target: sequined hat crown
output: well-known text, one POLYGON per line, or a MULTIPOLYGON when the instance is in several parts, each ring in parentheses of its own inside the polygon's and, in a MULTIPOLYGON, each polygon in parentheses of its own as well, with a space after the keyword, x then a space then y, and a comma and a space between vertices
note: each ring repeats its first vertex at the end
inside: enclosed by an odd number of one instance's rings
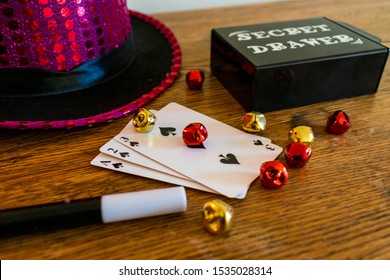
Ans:
POLYGON ((55 128, 83 126, 110 121, 126 115, 155 98, 173 83, 181 66, 181 51, 176 39, 168 27, 154 18, 128 9, 125 0, 0 0, 0 128, 55 128))
POLYGON ((57 71, 68 71, 83 63, 118 47, 129 35, 131 27, 125 0, 108 1, 104 0, 0 0, 1 9, 0 20, 0 68, 36 68, 57 71))

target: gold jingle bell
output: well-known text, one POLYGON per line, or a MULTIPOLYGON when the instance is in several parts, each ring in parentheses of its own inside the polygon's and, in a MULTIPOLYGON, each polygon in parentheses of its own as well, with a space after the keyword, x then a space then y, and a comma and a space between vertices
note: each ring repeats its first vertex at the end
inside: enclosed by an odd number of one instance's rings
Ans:
POLYGON ((243 116, 242 123, 243 121, 242 127, 245 131, 252 132, 258 132, 266 129, 266 119, 264 115, 259 112, 253 111, 251 112, 247 113, 243 116))
POLYGON ((156 122, 156 117, 153 113, 146 109, 142 108, 138 108, 135 112, 133 117, 132 122, 137 132, 147 132, 152 131, 156 122))
POLYGON ((211 233, 217 235, 217 234, 226 233, 230 231, 232 226, 233 213, 233 209, 231 206, 220 200, 216 199, 217 200, 210 201, 204 204, 202 214, 203 223, 206 229, 211 233))
POLYGON ((298 142, 302 143, 306 145, 311 145, 314 140, 314 134, 311 128, 307 126, 298 126, 294 128, 289 132, 290 139, 294 142, 298 142))

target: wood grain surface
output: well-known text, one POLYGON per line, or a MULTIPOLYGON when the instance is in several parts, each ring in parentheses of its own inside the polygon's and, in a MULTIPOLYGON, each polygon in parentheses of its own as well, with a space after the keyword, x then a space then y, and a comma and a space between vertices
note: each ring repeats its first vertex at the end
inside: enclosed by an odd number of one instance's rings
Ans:
MULTIPOLYGON (((304 169, 289 169, 289 180, 285 187, 277 191, 264 189, 258 179, 252 183, 245 200, 231 199, 187 188, 188 208, 185 213, 135 220, 104 225, 96 225, 0 239, 0 259, 390 259, 390 249, 390 67, 387 65, 377 94, 322 103, 303 107, 266 113, 267 129, 262 135, 283 147, 288 143, 288 130, 298 125, 312 126, 316 136, 311 160, 304 169), (233 206, 235 213, 233 229, 228 236, 213 236, 203 229, 201 219, 201 209, 204 203, 215 198, 221 199, 233 206), (346 111, 351 118, 352 128, 345 134, 338 137, 324 132, 327 115, 338 109, 346 111)), ((209 67, 211 28, 233 25, 240 25, 326 16, 332 19, 346 22, 382 38, 384 44, 390 46, 390 2, 386 0, 359 0, 351 1, 329 0, 325 1, 292 1, 154 15, 172 29, 181 45, 183 54, 183 66, 178 79, 170 89, 146 107, 157 110, 174 101, 237 128, 245 111, 212 74, 209 67), (206 80, 202 91, 189 91, 185 83, 185 73, 192 68, 205 69, 206 80)), ((127 117, 110 123, 88 128, 64 130, 26 131, 0 130, 0 209, 85 198, 109 194, 169 187, 166 183, 94 167, 89 163, 98 153, 99 148, 120 131, 131 118, 127 117)))

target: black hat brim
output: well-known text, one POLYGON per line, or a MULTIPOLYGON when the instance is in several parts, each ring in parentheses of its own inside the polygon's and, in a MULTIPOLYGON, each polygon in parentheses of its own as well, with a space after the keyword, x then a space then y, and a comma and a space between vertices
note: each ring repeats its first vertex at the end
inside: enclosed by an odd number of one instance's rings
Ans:
POLYGON ((135 12, 129 11, 132 22, 133 37, 135 44, 135 57, 132 63, 122 72, 117 76, 105 82, 82 90, 49 96, 33 97, 0 97, 0 128, 56 128, 86 126, 109 121, 126 115, 140 107, 145 105, 159 95, 169 87, 177 76, 181 65, 181 54, 179 44, 171 31, 163 24, 152 17, 135 12))

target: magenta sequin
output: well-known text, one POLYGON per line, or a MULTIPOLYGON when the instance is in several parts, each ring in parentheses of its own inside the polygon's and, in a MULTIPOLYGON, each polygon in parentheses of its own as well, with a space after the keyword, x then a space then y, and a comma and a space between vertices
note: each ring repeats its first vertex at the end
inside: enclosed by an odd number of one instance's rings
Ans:
POLYGON ((58 71, 67 71, 114 48, 118 47, 129 35, 131 28, 130 20, 125 0, 118 0, 112 1, 100 0, 15 0, 13 1, 0 1, 0 68, 37 68, 58 71), (108 23, 103 21, 103 19, 109 19, 108 23))

